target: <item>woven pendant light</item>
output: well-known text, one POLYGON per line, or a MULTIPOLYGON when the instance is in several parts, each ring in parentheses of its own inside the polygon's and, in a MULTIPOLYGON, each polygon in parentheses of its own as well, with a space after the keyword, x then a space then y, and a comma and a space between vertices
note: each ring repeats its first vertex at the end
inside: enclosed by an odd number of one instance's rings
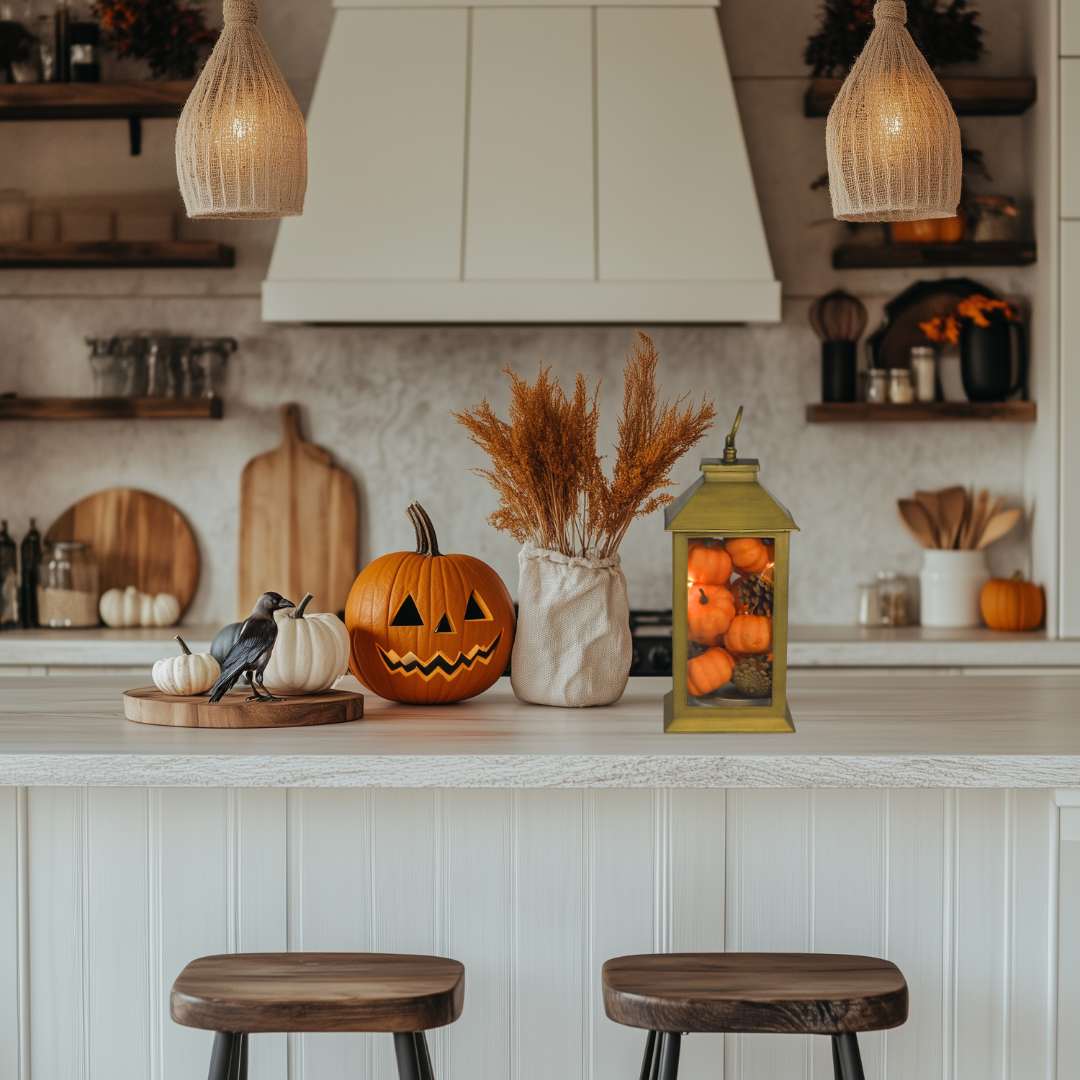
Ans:
POLYGON ((176 158, 179 186, 190 218, 261 219, 301 215, 307 183, 306 131, 303 116, 257 27, 259 12, 255 0, 224 0, 224 26, 220 37, 182 111, 176 134, 176 158))
POLYGON ((903 0, 878 0, 874 7, 875 27, 836 98, 828 116, 826 137, 830 190, 835 218, 850 221, 901 221, 954 217, 959 203, 962 172, 960 130, 952 105, 905 27, 907 12, 903 0))

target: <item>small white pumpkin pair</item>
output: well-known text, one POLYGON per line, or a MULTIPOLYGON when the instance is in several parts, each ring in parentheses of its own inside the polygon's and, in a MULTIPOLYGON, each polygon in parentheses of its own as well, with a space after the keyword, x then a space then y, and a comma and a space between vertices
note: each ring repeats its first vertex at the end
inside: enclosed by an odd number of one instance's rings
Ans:
POLYGON ((216 659, 208 653, 193 654, 179 635, 175 638, 182 650, 182 654, 157 660, 152 668, 152 679, 157 688, 164 693, 176 696, 193 696, 205 693, 212 688, 220 675, 220 667, 216 659))
POLYGON ((153 626, 164 627, 174 625, 180 617, 180 603, 173 594, 161 593, 154 595, 142 593, 133 585, 124 590, 117 588, 107 590, 101 597, 99 603, 99 614, 106 625, 114 628, 138 626, 147 627, 153 626))

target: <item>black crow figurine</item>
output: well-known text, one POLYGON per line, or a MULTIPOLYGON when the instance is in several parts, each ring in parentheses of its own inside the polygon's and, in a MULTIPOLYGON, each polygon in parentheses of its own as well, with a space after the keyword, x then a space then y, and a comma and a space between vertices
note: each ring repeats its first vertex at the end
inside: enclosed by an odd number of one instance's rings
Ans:
POLYGON ((210 702, 217 702, 229 691, 243 674, 250 674, 253 695, 246 700, 271 701, 279 700, 268 692, 262 682, 264 670, 270 658, 278 634, 274 611, 294 608, 294 604, 275 592, 266 592, 257 600, 251 616, 244 623, 235 642, 221 664, 221 674, 211 691, 210 702), (266 696, 259 693, 260 687, 266 696))

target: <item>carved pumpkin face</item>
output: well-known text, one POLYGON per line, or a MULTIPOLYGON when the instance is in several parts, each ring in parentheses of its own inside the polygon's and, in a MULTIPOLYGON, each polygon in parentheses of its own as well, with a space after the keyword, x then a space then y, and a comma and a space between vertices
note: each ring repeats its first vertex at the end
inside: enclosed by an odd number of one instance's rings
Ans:
POLYGON ((367 688, 387 699, 418 704, 447 703, 471 697, 489 688, 504 672, 512 649, 515 620, 512 601, 500 577, 483 562, 467 555, 444 555, 439 552, 433 526, 420 505, 413 502, 408 511, 417 532, 418 551, 396 553, 380 557, 363 570, 354 583, 346 607, 346 623, 351 639, 350 670, 367 688))

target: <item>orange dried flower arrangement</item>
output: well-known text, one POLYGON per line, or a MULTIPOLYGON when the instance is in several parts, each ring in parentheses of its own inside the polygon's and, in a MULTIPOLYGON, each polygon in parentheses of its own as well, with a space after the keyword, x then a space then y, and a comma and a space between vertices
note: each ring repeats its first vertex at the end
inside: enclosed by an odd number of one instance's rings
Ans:
POLYGON ((510 533, 516 540, 570 556, 609 558, 615 554, 631 522, 673 501, 662 489, 672 486, 669 474, 676 461, 706 435, 716 414, 711 401, 703 398, 696 408, 681 395, 673 404, 660 398, 655 379, 658 354, 652 339, 639 331, 624 369, 623 411, 619 419, 615 466, 610 480, 604 473, 595 443, 599 416, 599 384, 590 399, 582 372, 577 373, 573 398, 568 398, 549 368, 541 368, 532 387, 506 366, 511 386, 510 422, 500 419, 485 399, 475 408, 452 415, 469 430, 471 439, 490 456, 493 468, 479 471, 499 494, 499 507, 488 520, 496 529, 510 533))
POLYGON ((945 317, 936 317, 918 324, 928 340, 935 343, 959 344, 961 325, 959 319, 965 319, 980 327, 987 327, 991 325, 988 315, 992 315, 996 311, 1001 311, 1006 319, 1015 322, 1020 320, 1019 312, 1015 306, 1006 301, 989 298, 980 294, 973 294, 958 303, 954 314, 950 314, 945 317))
POLYGON ((944 318, 936 317, 924 322, 920 322, 919 326, 928 340, 935 343, 941 343, 946 342, 954 345, 959 343, 960 333, 960 325, 955 316, 951 314, 944 318))

